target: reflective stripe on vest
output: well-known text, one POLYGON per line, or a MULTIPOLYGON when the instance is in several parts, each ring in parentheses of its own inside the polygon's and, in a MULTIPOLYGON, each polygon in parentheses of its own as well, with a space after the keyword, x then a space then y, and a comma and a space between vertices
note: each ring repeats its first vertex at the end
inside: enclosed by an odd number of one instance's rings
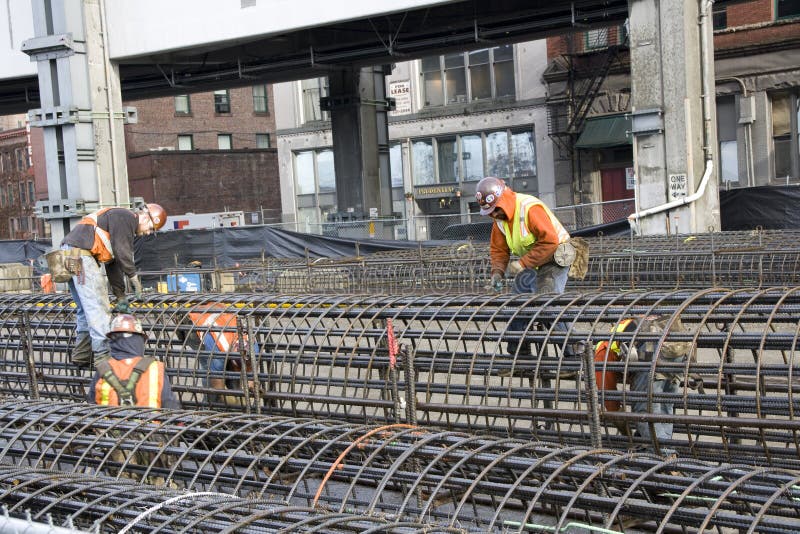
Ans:
MULTIPOLYGON (((235 328, 237 324, 235 315, 230 313, 213 312, 211 313, 189 313, 190 318, 196 326, 226 328, 235 328)), ((228 353, 237 340, 238 336, 237 332, 225 331, 210 331, 197 333, 202 342, 205 335, 209 335, 219 351, 228 353)))
POLYGON ((565 242, 570 239, 570 235, 548 207, 539 199, 534 196, 516 193, 515 218, 514 225, 509 225, 509 221, 497 221, 498 228, 505 237, 509 250, 518 257, 524 256, 536 242, 536 237, 530 230, 527 223, 529 210, 534 206, 542 206, 549 218, 551 223, 556 231, 559 244, 565 242))
POLYGON ((102 208, 102 209, 83 217, 78 224, 85 224, 93 226, 95 230, 94 241, 91 251, 93 256, 102 263, 108 263, 114 259, 114 255, 109 232, 101 228, 98 223, 98 217, 107 212, 110 208, 102 208))
POLYGON ((98 383, 100 390, 100 398, 98 404, 101 405, 109 405, 110 399, 110 393, 113 387, 105 381, 101 379, 98 383))
MULTIPOLYGON (((613 332, 618 333, 624 332, 627 327, 634 319, 630 318, 622 321, 616 326, 613 332)), ((609 350, 619 355, 620 353, 620 347, 618 341, 613 341, 611 345, 609 350)), ((595 347, 595 352, 597 352, 603 348, 603 345, 609 343, 604 340, 597 343, 595 347)))
POLYGON ((159 408, 161 403, 160 403, 159 399, 161 388, 159 385, 159 378, 160 376, 158 362, 154 361, 153 360, 148 369, 149 376, 148 401, 147 407, 159 408))

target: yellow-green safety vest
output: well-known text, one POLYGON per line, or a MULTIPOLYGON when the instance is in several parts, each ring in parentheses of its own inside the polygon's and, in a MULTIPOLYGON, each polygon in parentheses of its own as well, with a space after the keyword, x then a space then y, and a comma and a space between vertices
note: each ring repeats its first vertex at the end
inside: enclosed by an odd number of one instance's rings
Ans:
POLYGON ((559 244, 566 242, 570 239, 570 235, 560 222, 546 205, 539 198, 529 195, 516 193, 515 220, 513 225, 509 225, 509 221, 497 221, 497 225, 505 237, 509 250, 518 257, 524 256, 536 242, 536 237, 528 228, 527 224, 528 212, 532 206, 542 206, 556 230, 559 244))

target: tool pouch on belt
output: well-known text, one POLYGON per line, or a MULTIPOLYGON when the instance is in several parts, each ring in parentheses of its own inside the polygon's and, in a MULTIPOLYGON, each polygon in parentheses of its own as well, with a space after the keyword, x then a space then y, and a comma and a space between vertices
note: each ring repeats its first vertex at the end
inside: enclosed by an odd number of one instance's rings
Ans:
POLYGON ((80 276, 83 272, 83 264, 81 259, 82 251, 74 248, 64 251, 66 255, 65 262, 66 270, 74 276, 80 276))
POLYGON ((54 282, 59 283, 66 283, 72 278, 73 274, 69 269, 68 264, 68 251, 57 249, 46 254, 45 257, 51 275, 54 282))
POLYGON ((569 278, 583 280, 588 272, 589 248, 589 243, 585 239, 578 237, 574 237, 569 240, 575 250, 575 257, 568 274, 569 278))

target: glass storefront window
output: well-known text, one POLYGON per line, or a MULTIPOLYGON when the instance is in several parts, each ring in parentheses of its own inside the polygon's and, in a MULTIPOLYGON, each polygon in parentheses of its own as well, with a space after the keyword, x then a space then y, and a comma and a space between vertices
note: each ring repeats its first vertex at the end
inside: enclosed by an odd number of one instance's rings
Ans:
POLYGON ((509 176, 509 167, 508 134, 506 131, 490 132, 486 137, 486 145, 488 170, 487 175, 504 178, 509 176))
POLYGON ((403 178, 402 155, 401 144, 392 144, 390 147, 390 157, 391 179, 391 185, 393 188, 398 187, 403 187, 403 178))
POLYGON ((512 152, 514 160, 514 166, 513 173, 514 177, 531 176, 536 176, 536 162, 534 140, 532 131, 512 132, 512 152))
POLYGON ((317 170, 319 178, 319 192, 330 192, 335 191, 335 178, 334 159, 332 150, 328 149, 326 150, 322 150, 317 153, 317 170))
POLYGON ((413 181, 414 185, 424 185, 436 183, 435 182, 433 151, 432 141, 428 140, 419 140, 413 142, 412 146, 413 176, 413 181))
POLYGON ((484 178, 484 172, 483 163, 484 163, 482 139, 480 135, 466 135, 461 137, 462 143, 462 150, 463 176, 464 181, 476 181, 484 178))
POLYGON ((315 193, 314 164, 314 153, 311 151, 297 153, 295 159, 295 166, 297 182, 297 194, 311 194, 315 193))
POLYGON ((455 137, 437 138, 438 165, 439 179, 439 183, 449 183, 458 181, 459 172, 457 159, 458 155, 457 146, 455 137))

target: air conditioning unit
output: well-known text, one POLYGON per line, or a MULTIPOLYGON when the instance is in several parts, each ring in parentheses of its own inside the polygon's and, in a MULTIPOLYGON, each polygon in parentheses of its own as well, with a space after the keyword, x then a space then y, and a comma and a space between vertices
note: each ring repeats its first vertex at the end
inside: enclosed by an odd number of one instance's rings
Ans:
POLYGON ((171 151, 175 150, 175 147, 171 146, 159 146, 161 147, 156 147, 148 149, 151 151, 171 151))

